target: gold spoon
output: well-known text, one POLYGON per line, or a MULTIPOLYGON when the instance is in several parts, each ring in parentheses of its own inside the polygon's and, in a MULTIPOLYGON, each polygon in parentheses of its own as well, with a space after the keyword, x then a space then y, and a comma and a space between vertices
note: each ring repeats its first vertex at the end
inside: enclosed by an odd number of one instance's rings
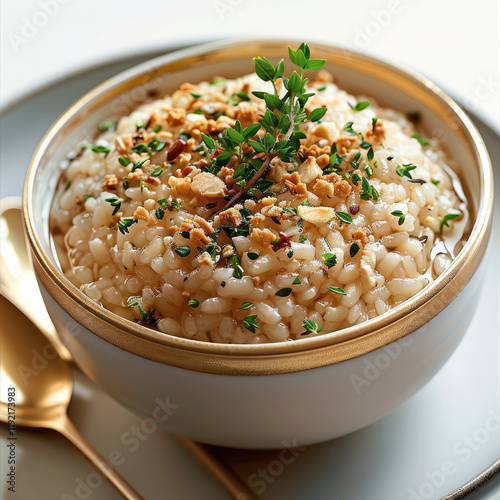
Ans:
MULTIPOLYGON (((36 279, 28 254, 24 236, 21 209, 21 199, 17 197, 0 199, 0 290, 2 294, 2 317, 9 317, 3 313, 3 308, 15 311, 16 317, 22 318, 22 323, 16 324, 15 333, 9 341, 16 338, 19 330, 30 329, 33 338, 38 337, 38 343, 42 342, 46 349, 54 349, 61 359, 55 360, 64 372, 69 373, 67 362, 72 362, 71 355, 58 336, 46 311, 36 283, 36 279), (27 289, 31 290, 29 304, 24 299, 27 289)), ((246 500, 258 500, 258 496, 237 476, 235 472, 219 460, 209 447, 183 437, 178 437, 179 441, 204 465, 235 499, 246 500)), ((30 359, 26 366, 30 366, 32 355, 29 343, 19 342, 17 349, 30 359)), ((50 391, 59 391, 59 387, 54 385, 44 388, 40 381, 40 391, 33 389, 34 395, 45 392, 50 401, 50 391)), ((1 401, 0 406, 0 421, 7 421, 5 402, 1 401)), ((64 411, 64 416, 70 427, 85 441, 78 431, 66 416, 67 402, 64 411)), ((8 346, 3 346, 4 333, 2 333, 2 344, 3 360, 9 358, 5 355, 8 346)), ((5 375, 4 361, 2 361, 2 387, 7 379, 5 375)), ((107 470, 111 467, 85 442, 85 443, 104 463, 107 470)), ((68 387, 70 399, 72 390, 72 382, 71 377, 68 387)), ((125 498, 142 498, 135 492, 135 496, 125 498)), ((7 391, 2 390, 2 398, 6 395, 7 391)), ((20 422, 16 412, 16 423, 20 422)), ((73 442, 64 432, 60 431, 73 442)), ((33 425, 37 427, 44 427, 41 425, 33 425)), ((20 425, 32 425, 28 423, 20 425)), ((9 361, 10 367, 13 362, 9 361)))
POLYGON ((52 429, 60 433, 76 446, 127 500, 145 500, 92 446, 91 446, 70 420, 67 413, 72 394, 73 382, 68 363, 60 357, 54 347, 31 320, 26 317, 8 298, 9 292, 1 285, 0 290, 0 317, 2 317, 2 327, 0 331, 0 342, 2 354, 1 379, 0 420, 9 424, 9 405, 8 396, 15 392, 15 425, 52 429), (33 366, 34 354, 44 361, 33 366))

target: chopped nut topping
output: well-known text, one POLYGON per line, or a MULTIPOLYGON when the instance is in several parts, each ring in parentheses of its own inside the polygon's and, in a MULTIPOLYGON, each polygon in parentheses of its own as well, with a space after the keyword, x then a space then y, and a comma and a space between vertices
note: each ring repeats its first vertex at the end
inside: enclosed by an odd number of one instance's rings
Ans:
POLYGON ((118 186, 118 179, 116 175, 114 174, 107 174, 103 182, 102 186, 103 190, 116 190, 118 186))
POLYGON ((149 176, 146 180, 147 183, 152 185, 155 186, 159 186, 161 183, 160 179, 156 177, 149 176))
POLYGON ((182 177, 180 178, 172 176, 168 178, 168 183, 175 193, 182 195, 186 195, 189 193, 192 180, 188 177, 182 177))
POLYGON ((199 195, 209 197, 209 198, 222 197, 225 195, 227 188, 224 182, 216 176, 208 172, 202 172, 194 177, 191 184, 191 188, 193 192, 199 195))
POLYGON ((255 240, 255 241, 263 246, 270 246, 272 242, 277 238, 269 229, 264 229, 262 230, 258 228, 254 228, 250 234, 251 238, 255 240))
POLYGON ((181 108, 175 108, 167 110, 167 116, 166 118, 169 125, 174 127, 182 125, 185 122, 186 118, 186 113, 185 109, 181 108))
POLYGON ((140 206, 138 207, 137 207, 133 215, 133 218, 137 220, 142 220, 148 222, 149 222, 150 218, 150 214, 149 213, 144 207, 140 206))
POLYGON ((318 226, 322 225, 327 223, 334 217, 335 213, 334 209, 330 207, 322 207, 324 206, 317 207, 299 206, 297 210, 299 217, 306 221, 314 224, 318 226))
POLYGON ((318 196, 322 197, 331 198, 334 194, 334 187, 332 183, 322 179, 317 179, 315 184, 313 187, 313 192, 318 196))
POLYGON ((210 240, 209 238, 201 228, 195 228, 190 231, 190 237, 191 239, 195 239, 201 241, 204 245, 208 244, 210 240))
POLYGON ((221 224, 228 225, 233 225, 237 227, 243 223, 243 219, 239 211, 233 207, 219 214, 221 224))

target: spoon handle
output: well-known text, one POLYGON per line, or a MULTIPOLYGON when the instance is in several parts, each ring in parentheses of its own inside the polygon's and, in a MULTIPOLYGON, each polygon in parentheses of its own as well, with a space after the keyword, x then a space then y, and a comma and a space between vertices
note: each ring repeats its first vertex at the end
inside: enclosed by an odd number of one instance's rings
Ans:
POLYGON ((63 415, 61 419, 52 427, 64 436, 80 450, 99 472, 101 472, 122 495, 126 500, 145 500, 112 466, 98 451, 94 449, 66 415, 63 415))

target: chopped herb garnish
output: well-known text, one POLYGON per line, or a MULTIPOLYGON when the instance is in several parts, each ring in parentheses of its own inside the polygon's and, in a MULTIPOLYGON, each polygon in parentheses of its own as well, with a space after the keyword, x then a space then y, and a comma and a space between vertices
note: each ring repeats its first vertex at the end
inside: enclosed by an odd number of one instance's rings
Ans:
POLYGON ((292 284, 293 285, 301 284, 301 282, 299 278, 298 277, 296 278, 295 279, 292 284))
POLYGON ((68 181, 65 186, 65 189, 63 190, 67 191, 70 187, 72 183, 72 181, 68 181))
POLYGON ((118 160, 119 164, 125 167, 129 165, 131 162, 131 160, 127 158, 121 157, 119 157, 118 160))
POLYGON ((362 189, 360 192, 360 198, 364 200, 369 200, 370 198, 374 200, 374 201, 378 201, 379 197, 379 195, 377 191, 368 181, 366 177, 362 177, 362 189))
POLYGON ((195 299, 190 299, 187 303, 190 307, 195 308, 197 308, 199 305, 199 301, 195 299))
POLYGON ((282 297, 286 297, 290 295, 292 291, 292 289, 290 288, 284 288, 279 290, 274 294, 277 296, 282 297))
POLYGON ((165 147, 166 143, 158 140, 157 138, 152 138, 148 143, 148 148, 150 148, 150 150, 154 152, 158 152, 162 150, 165 147))
POLYGON ((255 333, 256 328, 260 329, 261 327, 257 321, 256 322, 257 315, 249 315, 243 319, 243 326, 248 330, 253 333, 255 333))
POLYGON ((163 219, 165 212, 162 208, 157 208, 155 212, 156 218, 160 220, 163 219))
POLYGON ((444 227, 444 226, 449 227, 448 221, 458 218, 462 214, 448 214, 444 216, 440 223, 440 231, 442 234, 444 227))
POLYGON ((139 120, 137 120, 135 126, 137 131, 145 126, 145 124, 143 120, 141 119, 139 120))
POLYGON ((162 125, 158 125, 154 127, 153 130, 155 133, 159 133, 160 132, 162 127, 160 126, 162 125))
POLYGON ((301 206, 303 206, 312 207, 312 206, 308 199, 305 199, 305 200, 301 202, 301 206))
POLYGON ((299 237, 299 243, 303 243, 308 239, 305 236, 301 235, 299 237))
POLYGON ((431 180, 431 183, 435 185, 436 186, 438 186, 440 184, 440 180, 431 180))
POLYGON ((328 290, 334 293, 341 295, 346 295, 346 293, 342 288, 338 287, 335 287, 331 286, 333 287, 328 287, 328 290))
POLYGON ((417 168, 415 165, 411 164, 404 164, 401 166, 397 165, 396 169, 396 173, 401 177, 405 176, 411 179, 412 177, 410 173, 409 172, 417 168))
POLYGON ((370 106, 370 102, 366 101, 363 101, 358 103, 354 106, 352 106, 349 102, 349 105, 351 108, 353 110, 357 112, 358 112, 370 106))
POLYGON ((259 254, 258 254, 254 252, 248 252, 247 254, 249 259, 254 260, 255 260, 259 258, 259 254))
POLYGON ((93 198, 93 195, 89 194, 84 194, 83 197, 84 202, 86 202, 89 198, 93 198))
POLYGON ((159 177, 163 172, 164 170, 162 169, 164 168, 158 167, 153 170, 150 175, 153 177, 159 177))
POLYGON ((135 172, 135 170, 141 168, 148 160, 149 162, 149 158, 144 158, 133 164, 132 171, 133 172, 135 172))
POLYGON ((306 335, 314 334, 315 335, 322 331, 324 327, 324 324, 322 327, 318 328, 317 324, 312 320, 311 319, 307 319, 303 321, 303 325, 301 325, 305 328, 305 332, 301 333, 301 336, 306 335))
POLYGON ((367 157, 368 161, 372 161, 374 157, 374 152, 372 147, 370 147, 367 153, 367 157))
POLYGON ((193 98, 197 99, 201 97, 202 95, 202 94, 191 92, 190 94, 193 98))
POLYGON ((138 220, 131 218, 121 218, 118 223, 118 228, 121 234, 129 233, 129 229, 133 224, 138 223, 138 220))
POLYGON ((114 130, 116 125, 115 122, 108 120, 103 122, 99 125, 99 130, 103 132, 107 131, 111 131, 114 130))
POLYGON ((121 203, 124 201, 120 198, 116 197, 113 197, 105 199, 106 202, 110 203, 111 206, 114 207, 114 211, 113 211, 112 215, 114 215, 120 210, 121 206, 121 203))
POLYGON ((182 257, 185 257, 189 255, 191 251, 191 247, 187 245, 185 246, 177 246, 174 250, 176 253, 182 257))
POLYGON ((110 151, 109 148, 108 148, 104 146, 100 146, 91 144, 87 144, 87 145, 83 147, 86 149, 90 149, 94 152, 96 153, 100 153, 104 154, 104 157, 106 157, 110 151))
POLYGON ((253 303, 249 302, 243 302, 239 308, 239 309, 246 310, 250 309, 253 305, 253 303))
POLYGON ((416 139, 422 146, 426 146, 430 144, 430 142, 423 136, 421 134, 415 133, 412 137, 416 139))
POLYGON ((319 87, 317 90, 318 92, 322 92, 323 91, 328 87, 325 86, 321 86, 323 87, 319 87))
POLYGON ((324 263, 328 268, 334 267, 337 263, 337 256, 334 254, 330 253, 326 253, 322 255, 322 256, 324 263))
POLYGON ((182 237, 186 239, 190 239, 190 233, 187 231, 180 231, 179 233, 182 237))
POLYGON ((350 248, 349 253, 350 251, 350 256, 351 258, 355 257, 358 252, 360 248, 356 243, 353 243, 350 248))
POLYGON ((398 224, 400 226, 404 224, 405 219, 405 215, 402 211, 396 210, 392 212, 391 211, 391 215, 396 216, 394 217, 399 217, 398 224))
POLYGON ((375 130, 378 119, 379 118, 375 117, 373 118, 372 119, 372 132, 375 132, 375 130))
POLYGON ((348 213, 341 211, 336 211, 335 213, 339 220, 344 223, 349 224, 353 223, 352 222, 352 217, 348 213))

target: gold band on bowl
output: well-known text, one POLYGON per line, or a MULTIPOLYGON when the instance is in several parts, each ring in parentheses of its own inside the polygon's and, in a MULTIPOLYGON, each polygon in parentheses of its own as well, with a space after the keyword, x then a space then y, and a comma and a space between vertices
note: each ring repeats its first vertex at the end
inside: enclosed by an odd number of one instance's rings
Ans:
POLYGON ((50 156, 59 135, 66 134, 79 123, 81 116, 85 116, 119 95, 152 79, 163 78, 170 72, 189 68, 198 65, 256 55, 274 57, 287 53, 288 41, 242 40, 229 43, 210 44, 156 59, 139 67, 136 73, 119 80, 121 76, 103 83, 77 101, 50 129, 40 144, 31 162, 24 190, 23 210, 26 229, 36 272, 42 284, 61 307, 76 321, 104 340, 124 350, 147 359, 181 368, 207 373, 230 375, 266 375, 290 373, 329 365, 357 357, 398 340, 418 329, 442 311, 461 291, 473 276, 485 252, 491 228, 493 204, 493 175, 487 151, 481 138, 471 121, 454 101, 428 80, 373 58, 337 47, 319 44, 310 44, 313 57, 320 57, 337 66, 353 69, 362 76, 370 76, 411 94, 420 104, 453 125, 453 131, 468 148, 476 162, 473 167, 480 171, 480 193, 477 210, 472 207, 472 218, 475 222, 467 242, 448 269, 432 283, 413 297, 381 316, 343 330, 297 341, 263 344, 241 345, 209 343, 171 336, 123 319, 93 302, 70 282, 57 268, 43 248, 37 236, 33 222, 33 182, 35 171, 50 156))

